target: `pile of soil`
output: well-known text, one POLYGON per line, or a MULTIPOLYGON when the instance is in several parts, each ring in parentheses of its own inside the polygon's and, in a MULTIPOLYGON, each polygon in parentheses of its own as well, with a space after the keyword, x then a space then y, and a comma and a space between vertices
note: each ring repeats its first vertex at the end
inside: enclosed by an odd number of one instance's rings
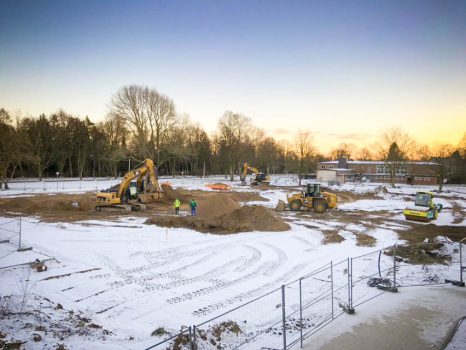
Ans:
MULTIPOLYGON (((289 225, 284 222, 279 218, 270 210, 261 206, 254 205, 252 206, 244 206, 223 214, 219 215, 217 209, 216 215, 198 216, 193 217, 189 216, 156 216, 147 220, 147 223, 154 224, 165 227, 174 227, 178 228, 183 227, 190 228, 202 232, 207 232, 221 234, 256 231, 285 231, 290 229, 289 225)), ((224 212, 227 209, 223 208, 224 212)))
POLYGON ((163 198, 170 201, 174 201, 175 199, 179 199, 180 201, 184 201, 189 200, 183 194, 178 191, 174 189, 168 184, 165 183, 161 185, 161 187, 163 191, 163 198))
POLYGON ((94 210, 95 206, 95 195, 68 195, 42 195, 31 197, 23 197, 3 199, 0 202, 0 210, 34 214, 45 212, 66 211, 85 211, 94 210))

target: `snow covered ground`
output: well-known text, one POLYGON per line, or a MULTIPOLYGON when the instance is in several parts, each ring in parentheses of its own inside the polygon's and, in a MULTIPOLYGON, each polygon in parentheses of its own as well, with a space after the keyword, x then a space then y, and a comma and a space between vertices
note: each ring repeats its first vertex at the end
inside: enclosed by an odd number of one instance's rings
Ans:
MULTIPOLYGON (((149 335, 160 326, 169 331, 177 331, 184 325, 198 324, 299 278, 327 264, 368 253, 400 241, 395 230, 404 228, 402 210, 413 201, 409 196, 420 189, 412 186, 402 186, 382 192, 380 185, 346 184, 332 189, 355 194, 355 200, 340 204, 337 210, 346 213, 364 214, 364 218, 354 222, 342 221, 337 218, 321 219, 312 214, 285 213, 292 230, 284 232, 250 232, 231 235, 205 234, 186 229, 164 228, 145 224, 144 218, 128 216, 110 220, 91 220, 72 223, 64 222, 44 222, 34 217, 22 217, 22 243, 35 249, 31 252, 14 252, 11 244, 0 244, 0 297, 14 296, 13 308, 36 308, 44 297, 52 302, 103 327, 109 334, 87 332, 85 336, 73 335, 62 341, 74 349, 101 348, 116 349, 142 348, 153 344, 160 338, 149 335), (9 266, 37 258, 42 259, 51 257, 55 260, 47 261, 48 270, 42 273, 30 272, 27 265, 9 266), (322 244, 328 231, 337 232, 344 240, 337 244, 322 244), (357 245, 360 233, 370 234, 375 240, 374 246, 366 247, 357 245), (374 197, 358 199, 356 195, 373 193, 374 197)), ((120 182, 114 179, 89 179, 57 182, 12 182, 9 191, 0 191, 0 197, 18 197, 38 194, 77 193, 110 187, 120 182)), ((435 225, 466 226, 465 220, 453 208, 465 208, 466 194, 462 187, 447 187, 448 193, 435 201, 444 204, 444 209, 435 225)), ((234 191, 260 191, 261 196, 269 200, 250 203, 273 208, 279 199, 285 200, 289 190, 285 187, 298 185, 297 176, 272 176, 272 185, 281 186, 263 190, 241 186, 237 180, 232 187, 234 191)), ((168 182, 175 188, 208 191, 207 184, 219 182, 231 183, 222 176, 201 179, 192 177, 176 178, 161 178, 161 183, 168 182)), ((361 275, 374 271, 374 260, 372 256, 359 266, 361 275)), ((0 217, 0 226, 16 233, 11 217, 0 217)), ((28 336, 25 330, 13 329, 17 339, 28 336)), ((29 341, 28 348, 43 348, 44 343, 29 341)), ((12 233, 0 231, 0 239, 12 233)), ((0 331, 6 326, 0 320, 0 331)))

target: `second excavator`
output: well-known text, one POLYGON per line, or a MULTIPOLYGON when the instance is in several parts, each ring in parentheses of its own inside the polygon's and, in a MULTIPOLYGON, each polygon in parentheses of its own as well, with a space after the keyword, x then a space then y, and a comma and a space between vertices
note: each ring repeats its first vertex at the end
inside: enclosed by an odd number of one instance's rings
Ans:
POLYGON ((125 174, 120 184, 107 190, 97 193, 96 198, 96 211, 123 211, 127 212, 145 210, 146 208, 145 203, 154 200, 162 199, 162 190, 158 180, 156 168, 151 159, 146 159, 132 170, 125 174))
POLYGON ((244 163, 243 168, 243 170, 240 176, 241 183, 242 185, 246 185, 246 176, 248 172, 249 171, 254 174, 255 174, 253 178, 251 180, 251 185, 263 185, 261 184, 269 185, 270 183, 270 177, 268 174, 260 172, 257 168, 251 166, 247 163, 244 163))

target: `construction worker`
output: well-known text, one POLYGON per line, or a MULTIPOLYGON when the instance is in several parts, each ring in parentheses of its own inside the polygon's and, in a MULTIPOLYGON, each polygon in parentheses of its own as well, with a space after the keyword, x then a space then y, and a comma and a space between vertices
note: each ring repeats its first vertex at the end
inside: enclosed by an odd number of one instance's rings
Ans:
POLYGON ((189 204, 191 208, 191 215, 193 216, 197 215, 196 214, 197 203, 193 198, 189 204))
POLYGON ((179 212, 181 204, 180 200, 177 197, 174 202, 175 214, 175 215, 179 215, 179 212))

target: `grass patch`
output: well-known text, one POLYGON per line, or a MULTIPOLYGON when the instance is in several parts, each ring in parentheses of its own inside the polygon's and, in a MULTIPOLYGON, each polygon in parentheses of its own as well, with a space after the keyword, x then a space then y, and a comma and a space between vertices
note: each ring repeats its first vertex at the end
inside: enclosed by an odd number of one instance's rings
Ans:
POLYGON ((156 329, 151 333, 151 336, 161 336, 165 334, 169 334, 168 333, 163 327, 160 327, 156 329))
POLYGON ((403 262, 415 265, 421 265, 442 264, 447 265, 451 260, 451 256, 442 253, 443 243, 436 243, 434 244, 420 244, 401 246, 397 246, 396 249, 392 247, 384 251, 384 255, 393 256, 395 250, 396 257, 403 259, 403 262))
POLYGON ((374 247, 376 243, 376 239, 373 237, 369 235, 362 233, 355 233, 357 241, 356 245, 358 246, 369 247, 374 247))
POLYGON ((453 241, 459 241, 464 238, 466 238, 466 226, 437 226, 433 224, 429 224, 425 225, 421 224, 416 224, 411 228, 407 230, 398 231, 399 237, 404 240, 408 241, 410 243, 418 243, 423 242, 427 237, 431 242, 438 236, 445 236, 449 238, 453 241))
POLYGON ((339 235, 337 230, 331 230, 329 231, 322 231, 322 233, 324 236, 322 243, 325 244, 340 243, 346 239, 340 235, 339 235))

